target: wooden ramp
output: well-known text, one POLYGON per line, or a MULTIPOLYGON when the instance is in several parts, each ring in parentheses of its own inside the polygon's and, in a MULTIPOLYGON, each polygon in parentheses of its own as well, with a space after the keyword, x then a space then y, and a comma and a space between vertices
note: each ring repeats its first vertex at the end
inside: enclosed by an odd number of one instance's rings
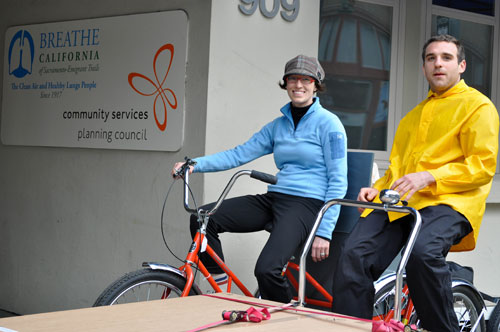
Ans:
MULTIPOLYGON (((193 296, 182 298, 110 306, 63 311, 5 318, 0 319, 0 331, 33 332, 65 332, 70 331, 74 332, 85 331, 113 332, 144 331, 152 332, 159 331, 186 331, 221 320, 222 310, 246 310, 251 306, 258 308, 256 303, 277 306, 282 305, 275 302, 254 299, 235 294, 219 293, 217 297, 203 296, 193 296), (251 304, 241 303, 240 300, 253 302, 251 304)), ((239 322, 212 328, 207 331, 278 331, 292 332, 297 331, 334 331, 350 332, 371 331, 371 323, 340 317, 334 317, 325 312, 304 308, 304 312, 293 310, 272 312, 270 319, 258 323, 246 322, 239 322)))

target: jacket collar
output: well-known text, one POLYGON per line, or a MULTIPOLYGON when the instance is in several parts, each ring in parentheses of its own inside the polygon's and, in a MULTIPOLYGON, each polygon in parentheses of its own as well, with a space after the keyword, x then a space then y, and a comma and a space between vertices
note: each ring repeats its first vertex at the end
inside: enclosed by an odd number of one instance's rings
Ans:
MULTIPOLYGON (((289 102, 280 109, 281 113, 286 117, 293 123, 293 119, 291 113, 291 102, 289 102)), ((313 99, 313 103, 308 110, 304 116, 305 117, 312 113, 316 111, 320 105, 319 101, 319 97, 314 97, 313 99)))
POLYGON ((448 97, 452 95, 461 93, 467 90, 468 86, 467 85, 463 79, 461 79, 457 84, 442 94, 438 95, 431 90, 429 90, 428 94, 427 99, 434 98, 444 98, 448 97))

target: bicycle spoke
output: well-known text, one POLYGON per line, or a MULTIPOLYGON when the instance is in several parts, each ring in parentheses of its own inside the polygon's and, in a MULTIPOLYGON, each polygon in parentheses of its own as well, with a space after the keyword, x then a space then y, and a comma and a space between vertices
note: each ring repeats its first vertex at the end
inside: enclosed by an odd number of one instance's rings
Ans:
POLYGON ((167 287, 166 287, 162 294, 161 299, 165 299, 168 298, 171 292, 171 289, 167 287))
POLYGON ((183 292, 176 287, 167 283, 159 281, 151 281, 137 284, 130 288, 123 291, 116 299, 115 303, 127 303, 134 302, 147 301, 161 299, 167 299, 175 293, 178 297, 183 292))

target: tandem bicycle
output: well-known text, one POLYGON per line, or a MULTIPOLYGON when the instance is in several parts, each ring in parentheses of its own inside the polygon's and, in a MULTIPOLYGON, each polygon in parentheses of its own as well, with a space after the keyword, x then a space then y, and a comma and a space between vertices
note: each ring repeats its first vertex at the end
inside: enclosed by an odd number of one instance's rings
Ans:
MULTIPOLYGON (((184 208, 188 213, 197 215, 200 226, 181 266, 177 267, 167 264, 155 262, 144 262, 141 269, 123 275, 107 287, 95 301, 94 306, 100 306, 199 295, 204 293, 195 281, 198 270, 216 293, 224 292, 203 264, 199 258, 199 253, 205 250, 227 275, 226 292, 230 293, 235 285, 245 296, 252 297, 259 292, 251 292, 231 269, 214 251, 206 242, 205 234, 210 215, 214 215, 239 177, 246 176, 271 184, 276 183, 276 177, 259 171, 241 170, 233 175, 210 210, 206 211, 191 207, 189 203, 189 168, 191 162, 188 158, 178 172, 183 181, 183 200, 184 208)), ((306 271, 306 259, 316 231, 326 210, 336 204, 409 213, 413 214, 417 221, 405 247, 396 273, 386 275, 374 283, 376 291, 373 320, 389 322, 392 318, 418 327, 418 318, 413 307, 404 276, 404 268, 419 230, 420 220, 419 212, 407 206, 396 205, 400 201, 398 192, 389 190, 381 192, 382 203, 369 203, 343 199, 332 200, 325 203, 318 214, 316 221, 302 251, 299 265, 291 261, 283 267, 283 276, 289 280, 289 284, 295 289, 297 296, 293 298, 300 307, 310 304, 330 310, 333 299, 330 293, 306 271), (305 296, 305 287, 306 283, 312 286, 324 299, 311 299, 305 296), (299 276, 297 281, 292 270, 299 276)), ((455 308, 462 331, 485 331, 484 304, 480 294, 471 283, 462 280, 453 285, 455 308)))

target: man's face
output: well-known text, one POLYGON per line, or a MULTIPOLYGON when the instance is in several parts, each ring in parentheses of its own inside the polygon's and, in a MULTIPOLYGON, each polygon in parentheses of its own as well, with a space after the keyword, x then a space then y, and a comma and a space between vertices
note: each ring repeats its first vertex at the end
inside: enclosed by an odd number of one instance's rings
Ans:
POLYGON ((425 54, 425 59, 423 67, 424 74, 429 84, 432 91, 440 95, 450 89, 460 81, 460 76, 465 70, 466 66, 465 59, 458 63, 457 52, 457 48, 455 44, 451 42, 441 41, 436 41, 427 46, 425 54))

